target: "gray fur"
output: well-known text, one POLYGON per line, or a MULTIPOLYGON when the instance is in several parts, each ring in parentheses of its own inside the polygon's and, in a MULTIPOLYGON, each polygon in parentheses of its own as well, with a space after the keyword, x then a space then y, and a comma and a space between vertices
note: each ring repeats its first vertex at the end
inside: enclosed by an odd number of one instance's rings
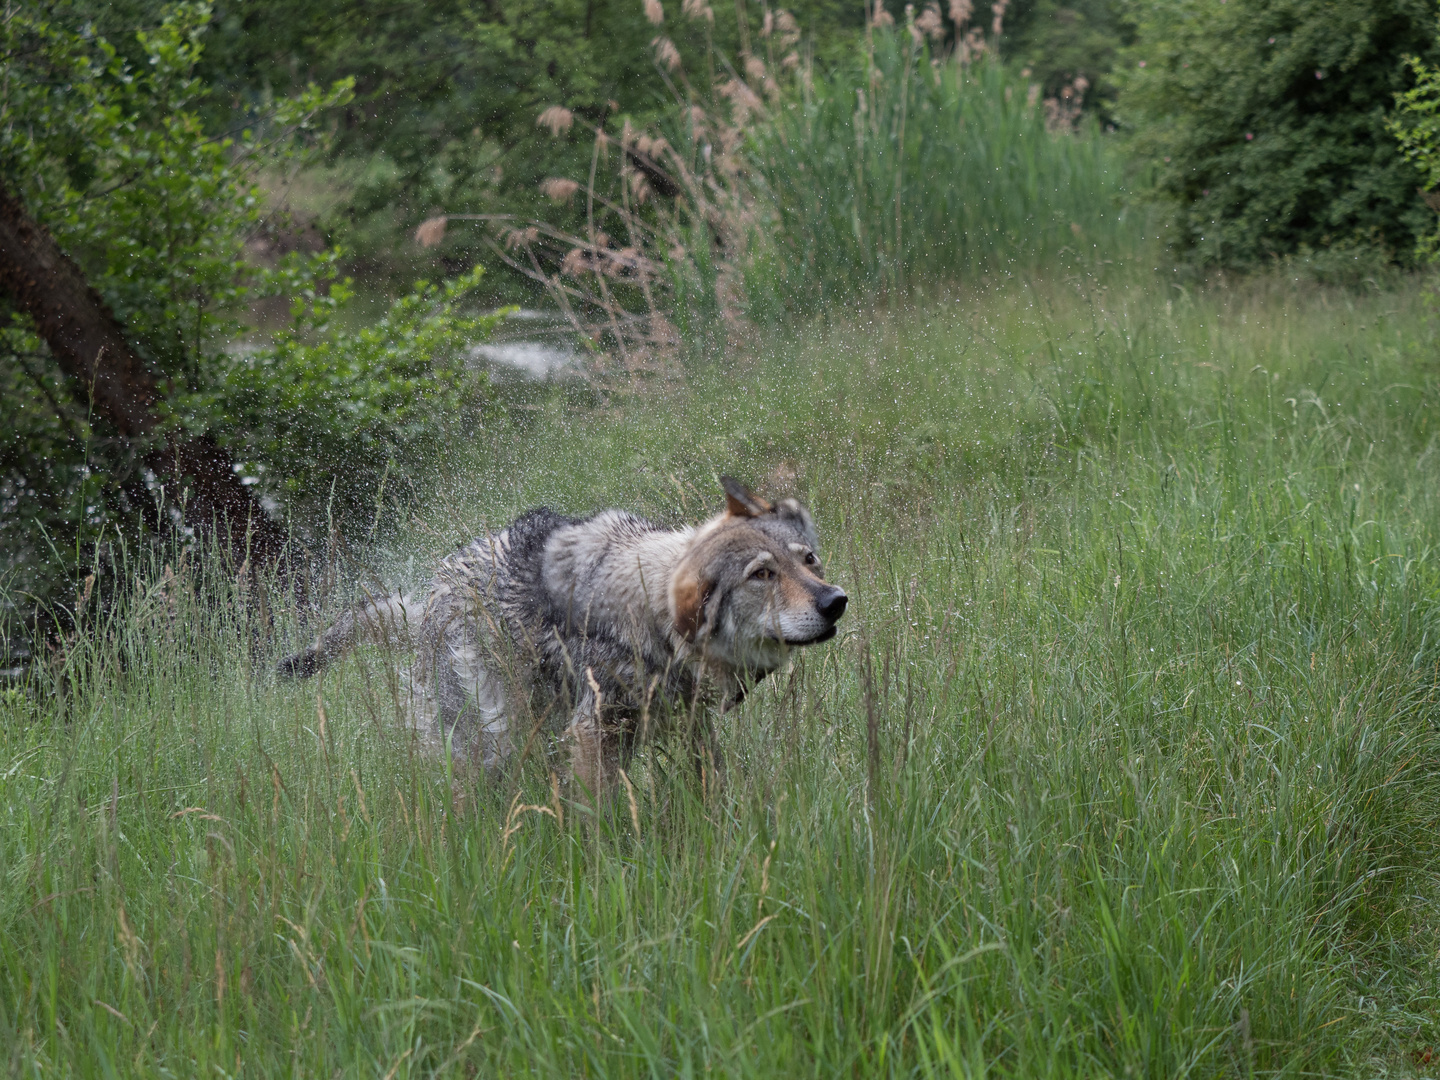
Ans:
POLYGON ((422 740, 437 750, 449 739, 453 752, 496 767, 541 728, 560 729, 576 776, 593 792, 609 786, 640 738, 680 718, 691 728, 696 766, 714 783, 723 772, 707 705, 726 709, 741 699, 747 688, 783 663, 790 648, 830 638, 846 603, 844 593, 822 581, 813 519, 794 499, 772 506, 726 478, 728 511, 699 526, 670 531, 625 511, 609 510, 580 521, 543 508, 528 512, 502 531, 479 538, 443 560, 419 597, 373 597, 346 612, 307 649, 279 662, 280 674, 303 678, 314 674, 362 640, 417 653, 408 678, 410 718, 422 740))

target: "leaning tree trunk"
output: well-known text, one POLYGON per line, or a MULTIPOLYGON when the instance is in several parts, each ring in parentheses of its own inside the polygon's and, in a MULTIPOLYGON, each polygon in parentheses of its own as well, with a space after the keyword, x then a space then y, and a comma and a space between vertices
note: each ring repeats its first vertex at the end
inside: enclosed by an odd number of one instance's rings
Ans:
MULTIPOLYGON (((45 227, 30 217, 20 199, 0 181, 0 286, 31 319, 62 371, 91 390, 94 410, 111 424, 123 439, 152 439, 160 430, 158 407, 163 397, 155 377, 125 339, 122 327, 72 259, 63 252, 45 227)), ((285 536, 235 474, 229 457, 212 438, 171 431, 159 447, 148 454, 145 463, 158 475, 184 484, 185 524, 207 533, 215 529, 238 545, 248 536, 249 555, 268 562, 281 554, 285 536)))

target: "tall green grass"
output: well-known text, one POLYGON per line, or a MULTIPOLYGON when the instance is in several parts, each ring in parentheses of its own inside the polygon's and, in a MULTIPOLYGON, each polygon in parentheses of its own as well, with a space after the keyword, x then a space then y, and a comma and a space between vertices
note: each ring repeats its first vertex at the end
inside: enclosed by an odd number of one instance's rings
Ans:
POLYGON ((1133 248, 1140 232, 1136 212, 1122 205, 1119 165, 1092 124, 1073 134, 1051 134, 1028 84, 997 61, 983 59, 966 67, 938 56, 900 30, 874 32, 874 47, 841 68, 800 83, 754 130, 748 161, 767 222, 746 278, 747 298, 758 315, 780 307, 813 311, 829 302, 907 293, 919 282, 960 282, 981 271, 1030 270, 1058 262, 1089 264, 1133 248))
POLYGON ((1437 731, 1435 340, 1419 290, 1367 296, 1260 286, 1239 294, 1017 287, 815 332, 676 385, 601 398, 560 388, 461 449, 411 526, 370 557, 402 579, 459 538, 542 500, 578 512, 614 503, 690 521, 715 506, 714 472, 735 468, 769 493, 799 492, 817 512, 828 567, 853 597, 842 636, 763 685, 723 726, 732 786, 706 804, 658 746, 636 762, 634 810, 623 793, 595 819, 552 791, 541 759, 492 783, 418 756, 395 723, 394 660, 362 653, 317 684, 274 685, 264 662, 284 646, 218 560, 139 573, 129 607, 95 619, 0 716, 0 1040, 9 1070, 27 1075, 895 1075, 1341 1075, 1407 1068, 1440 1034, 1432 995, 1440 735, 1437 731))
POLYGON ((558 307, 575 312, 576 329, 617 349, 622 361, 677 337, 691 354, 714 354, 739 331, 833 308, 907 302, 925 291, 969 283, 983 275, 1088 272, 1145 248, 1144 211, 1126 205, 1115 151, 1091 122, 1070 133, 1048 131, 1038 91, 986 51, 967 64, 917 41, 909 31, 877 28, 866 35, 864 49, 831 68, 776 62, 772 45, 769 68, 754 55, 738 66, 714 47, 686 67, 677 60, 673 100, 655 112, 648 134, 617 114, 594 129, 593 168, 587 178, 571 177, 587 210, 586 226, 567 230, 537 221, 526 231, 507 219, 500 258, 547 289, 558 307))

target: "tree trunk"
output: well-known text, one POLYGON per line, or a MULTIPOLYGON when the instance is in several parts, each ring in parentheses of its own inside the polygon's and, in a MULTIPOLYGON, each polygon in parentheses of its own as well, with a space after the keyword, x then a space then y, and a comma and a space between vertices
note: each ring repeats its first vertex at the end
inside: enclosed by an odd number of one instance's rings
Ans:
MULTIPOLYGON (((161 425, 157 410, 163 396, 156 379, 125 338, 121 325, 75 264, 42 225, 29 216, 21 200, 0 181, 0 286, 31 319, 62 371, 89 389, 94 407, 125 439, 147 439, 157 434, 161 425)), ((248 532, 249 555, 268 562, 281 554, 285 536, 236 476, 229 457, 212 438, 171 431, 159 448, 149 453, 145 463, 158 475, 180 483, 182 489, 169 494, 170 503, 184 506, 184 523, 206 534, 216 528, 236 546, 244 544, 248 532)))

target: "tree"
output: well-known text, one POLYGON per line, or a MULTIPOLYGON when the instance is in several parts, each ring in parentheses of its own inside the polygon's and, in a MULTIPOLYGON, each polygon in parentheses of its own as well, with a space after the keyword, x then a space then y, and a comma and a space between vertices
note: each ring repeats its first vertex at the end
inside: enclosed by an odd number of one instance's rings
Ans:
POLYGON ((302 515, 316 500, 303 497, 325 478, 344 472, 336 508, 342 521, 396 456, 439 434, 426 403, 453 409, 478 396, 484 381, 464 367, 463 348, 486 332, 493 319, 464 317, 457 308, 476 287, 478 273, 443 288, 423 284, 371 332, 342 331, 328 317, 349 295, 336 273, 338 252, 294 253, 267 267, 247 256, 247 244, 266 227, 267 208, 254 176, 289 161, 319 118, 348 100, 350 86, 310 87, 271 103, 254 127, 224 135, 207 129, 202 117, 211 91, 195 74, 210 10, 202 5, 180 4, 134 38, 145 62, 131 65, 105 38, 13 11, 0 25, 0 184, 11 235, 0 235, 10 272, 0 286, 0 416, 0 553, 23 588, 45 593, 66 575, 91 566, 101 537, 142 533, 170 516, 179 503, 191 524, 206 524, 220 513, 236 524, 240 505, 268 537, 277 529, 253 516, 245 486, 302 515), (252 303, 272 296, 288 303, 292 324, 271 341, 245 324, 252 303), (166 475, 187 475, 197 497, 182 503, 166 475), (310 448, 308 458, 282 452, 292 445, 310 448))
POLYGON ((242 484, 226 452, 208 435, 166 428, 160 410, 164 397, 152 374, 125 338, 124 331, 79 269, 0 180, 0 286, 28 318, 68 383, 86 386, 91 406, 122 439, 149 449, 142 459, 155 475, 186 486, 177 501, 189 526, 200 531, 219 527, 255 555, 268 561, 280 556, 284 535, 242 484))
POLYGON ((1126 52, 1117 74, 1122 85, 1118 114, 1144 167, 1153 171, 1155 193, 1172 206, 1175 246, 1200 262, 1247 266, 1307 248, 1368 247, 1405 262, 1432 216, 1415 191, 1421 177, 1386 131, 1386 117, 1407 79, 1404 55, 1436 58, 1432 2, 1421 0, 1149 0, 1138 8, 1138 42, 1126 52))

